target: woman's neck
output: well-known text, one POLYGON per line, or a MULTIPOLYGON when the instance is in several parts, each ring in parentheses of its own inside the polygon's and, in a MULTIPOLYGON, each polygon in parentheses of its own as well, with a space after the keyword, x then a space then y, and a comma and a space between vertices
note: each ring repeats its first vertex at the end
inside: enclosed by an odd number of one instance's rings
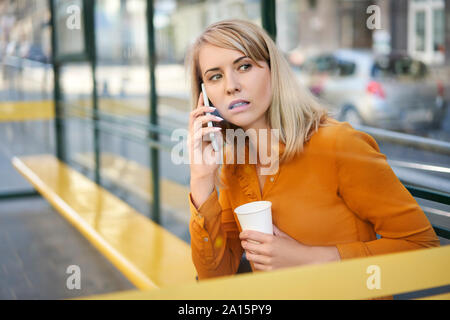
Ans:
POLYGON ((249 139, 249 145, 251 151, 252 149, 254 153, 255 151, 257 156, 257 161, 256 165, 261 166, 260 155, 266 155, 270 158, 272 148, 271 147, 272 142, 271 129, 268 124, 263 124, 258 126, 253 126, 243 130, 247 132, 248 129, 251 129, 251 133, 248 135, 249 139))

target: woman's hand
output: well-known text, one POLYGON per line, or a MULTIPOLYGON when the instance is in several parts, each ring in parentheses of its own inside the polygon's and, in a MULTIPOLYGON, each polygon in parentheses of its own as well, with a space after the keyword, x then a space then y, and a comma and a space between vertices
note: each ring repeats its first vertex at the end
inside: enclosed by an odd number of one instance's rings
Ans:
POLYGON ((315 264, 340 260, 339 252, 335 246, 326 247, 314 246, 309 246, 302 244, 280 230, 274 225, 274 235, 271 235, 255 231, 247 230, 240 233, 240 237, 242 246, 246 252, 246 257, 253 265, 256 270, 261 270, 265 271, 289 267, 311 264, 315 264))
POLYGON ((204 106, 203 96, 200 92, 197 108, 190 112, 189 127, 188 139, 187 139, 189 155, 191 176, 193 178, 202 178, 211 176, 220 165, 220 161, 223 139, 221 134, 215 134, 222 129, 219 127, 203 127, 209 121, 219 122, 224 120, 209 113, 214 111, 214 108, 204 106), (210 142, 203 138, 211 133, 214 133, 217 139, 219 148, 218 152, 214 151, 210 142))

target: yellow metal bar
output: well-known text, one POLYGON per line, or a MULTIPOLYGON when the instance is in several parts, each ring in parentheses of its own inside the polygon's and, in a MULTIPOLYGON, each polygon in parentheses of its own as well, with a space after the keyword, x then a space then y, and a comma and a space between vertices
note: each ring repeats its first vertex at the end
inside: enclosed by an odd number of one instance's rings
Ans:
POLYGON ((91 299, 175 299, 212 300, 216 299, 227 300, 235 299, 240 300, 252 299, 256 300, 273 299, 277 300, 304 299, 368 299, 438 287, 450 284, 450 245, 441 248, 424 249, 392 254, 355 259, 321 265, 300 267, 270 272, 262 272, 225 277, 175 287, 143 292, 133 291, 89 297, 91 299), (367 273, 374 268, 378 268, 380 279, 380 289, 367 284, 375 273, 367 273))
MULTIPOLYGON (((9 122, 39 120, 49 120, 54 119, 55 116, 53 102, 52 100, 44 100, 40 101, 16 101, 0 102, 0 122, 9 122)), ((124 101, 123 100, 105 99, 99 99, 99 109, 113 114, 126 115, 147 115, 148 111, 140 100, 132 100, 128 99, 124 101)), ((79 100, 73 103, 82 107, 87 108, 91 107, 90 101, 84 100, 79 100)), ((88 116, 82 111, 76 110, 72 113, 82 116, 88 116)))
POLYGON ((191 259, 190 246, 163 228, 137 212, 125 203, 90 180, 61 162, 52 155, 41 155, 13 159, 13 165, 41 194, 101 252, 134 284, 140 289, 152 289, 165 286, 195 281, 196 271, 191 259))
POLYGON ((52 101, 21 101, 19 102, 13 101, 9 102, 4 102, 0 103, 0 122, 24 121, 35 120, 49 120, 54 118, 54 110, 52 101))

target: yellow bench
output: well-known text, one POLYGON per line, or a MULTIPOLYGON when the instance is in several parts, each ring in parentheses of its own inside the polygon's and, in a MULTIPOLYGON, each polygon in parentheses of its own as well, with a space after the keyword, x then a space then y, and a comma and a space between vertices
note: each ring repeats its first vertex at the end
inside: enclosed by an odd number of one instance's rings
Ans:
MULTIPOLYGON (((230 277, 224 277, 152 291, 130 291, 87 297, 89 299, 141 299, 162 300, 166 299, 183 300, 290 300, 305 299, 371 299, 441 287, 450 285, 450 245, 442 247, 410 251, 355 259, 319 265, 315 265, 283 269, 270 272, 262 272, 238 275, 230 277), (371 282, 378 276, 378 282, 371 282)), ((421 299, 450 299, 450 292, 446 292, 421 299)))
POLYGON ((191 259, 191 254, 189 245, 132 208, 124 202, 93 182, 83 175, 77 172, 51 155, 37 155, 18 158, 13 158, 13 165, 55 208, 62 215, 72 224, 133 283, 138 289, 151 289, 191 282, 195 282, 196 272, 191 259))

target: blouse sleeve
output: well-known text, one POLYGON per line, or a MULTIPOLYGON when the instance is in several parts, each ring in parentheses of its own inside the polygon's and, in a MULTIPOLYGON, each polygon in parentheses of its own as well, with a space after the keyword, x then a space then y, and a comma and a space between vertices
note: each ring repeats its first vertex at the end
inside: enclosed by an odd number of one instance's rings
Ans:
POLYGON ((372 224, 376 233, 380 235, 380 239, 364 242, 359 241, 336 245, 341 257, 343 259, 391 253, 400 251, 439 246, 439 240, 427 218, 416 201, 399 180, 387 162, 385 155, 381 153, 376 142, 369 134, 353 129, 349 124, 343 124, 336 140, 336 163, 338 175, 338 183, 339 193, 346 204, 359 218, 372 224))
POLYGON ((191 242, 192 258, 200 279, 236 274, 243 252, 240 241, 238 228, 233 218, 232 210, 226 189, 219 189, 219 195, 215 187, 214 190, 205 202, 197 209, 192 200, 191 193, 189 193, 189 198, 191 217, 189 226, 191 238, 191 242))

